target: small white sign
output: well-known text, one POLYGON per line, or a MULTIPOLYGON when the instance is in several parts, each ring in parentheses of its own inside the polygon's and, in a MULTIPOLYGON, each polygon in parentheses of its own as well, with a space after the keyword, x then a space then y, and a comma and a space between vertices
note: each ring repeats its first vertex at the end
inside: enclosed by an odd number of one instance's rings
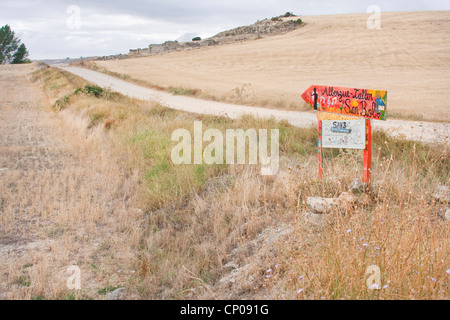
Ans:
POLYGON ((365 149, 365 119, 359 119, 355 120, 322 120, 322 148, 337 148, 360 149, 365 149))

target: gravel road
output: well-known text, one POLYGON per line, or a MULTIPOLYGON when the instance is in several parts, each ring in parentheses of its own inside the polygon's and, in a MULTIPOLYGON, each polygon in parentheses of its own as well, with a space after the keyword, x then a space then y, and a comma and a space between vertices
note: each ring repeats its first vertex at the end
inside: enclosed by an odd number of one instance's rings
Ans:
MULTIPOLYGON (((102 87, 106 87, 112 90, 131 97, 144 100, 154 100, 165 106, 173 109, 202 114, 208 114, 220 116, 227 116, 234 119, 246 114, 264 118, 273 117, 278 120, 286 120, 291 124, 298 127, 307 127, 318 124, 316 116, 313 112, 305 112, 287 111, 264 108, 244 106, 204 100, 183 96, 177 96, 164 92, 143 87, 94 71, 87 69, 75 67, 62 67, 60 68, 72 73, 102 87)), ((402 135, 409 139, 427 142, 442 143, 450 144, 450 124, 433 122, 417 121, 391 120, 385 121, 374 121, 373 126, 374 130, 384 130, 393 135, 402 135)))

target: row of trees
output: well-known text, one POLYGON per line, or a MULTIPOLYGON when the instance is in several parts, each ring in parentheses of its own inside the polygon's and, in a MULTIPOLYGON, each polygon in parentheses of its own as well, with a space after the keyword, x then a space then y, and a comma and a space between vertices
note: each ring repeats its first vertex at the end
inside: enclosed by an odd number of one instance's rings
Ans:
POLYGON ((14 32, 8 24, 0 28, 0 64, 12 63, 13 64, 28 63, 31 61, 27 58, 29 54, 25 45, 21 41, 20 39, 16 37, 14 32))

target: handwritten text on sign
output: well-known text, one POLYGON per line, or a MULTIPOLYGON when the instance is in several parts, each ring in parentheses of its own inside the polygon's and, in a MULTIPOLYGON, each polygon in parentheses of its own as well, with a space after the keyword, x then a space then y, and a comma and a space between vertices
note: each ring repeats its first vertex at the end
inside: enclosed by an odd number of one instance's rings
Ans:
POLYGON ((365 149, 365 119, 359 119, 355 120, 322 120, 322 148, 337 148, 360 149, 365 149))
POLYGON ((361 117, 379 120, 386 120, 387 92, 382 90, 375 90, 325 86, 311 86, 302 94, 302 98, 316 110, 328 112, 361 117))

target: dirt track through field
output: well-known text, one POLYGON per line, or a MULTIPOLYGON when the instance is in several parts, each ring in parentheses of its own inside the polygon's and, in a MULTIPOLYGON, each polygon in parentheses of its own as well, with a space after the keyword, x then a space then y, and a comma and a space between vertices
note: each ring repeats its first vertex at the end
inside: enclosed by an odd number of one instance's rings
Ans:
MULTIPOLYGON (((77 133, 68 129, 57 115, 45 110, 49 100, 27 77, 33 66, 0 66, 0 299, 65 298, 67 273, 67 267, 75 264, 81 267, 83 290, 88 291, 102 282, 93 272, 91 265, 101 266, 102 262, 98 247, 111 240, 120 220, 121 213, 126 212, 123 198, 124 180, 106 155, 92 156, 87 136, 78 140, 77 133)), ((101 271, 103 276, 111 271, 105 266, 101 271)), ((115 236, 113 241, 120 242, 121 236, 115 236)), ((122 263, 115 261, 112 265, 119 267, 122 263)))
MULTIPOLYGON (((73 67, 63 67, 63 69, 84 78, 89 81, 100 86, 105 87, 131 97, 146 100, 154 100, 167 107, 179 110, 203 114, 208 114, 220 116, 227 116, 231 118, 237 118, 246 114, 264 118, 273 117, 278 120, 286 120, 291 124, 298 127, 305 127, 317 125, 317 119, 315 113, 278 110, 229 104, 218 102, 204 100, 183 96, 176 96, 163 92, 138 86, 122 80, 97 72, 83 68, 73 67)), ((388 121, 374 121, 374 130, 380 129, 385 130, 394 135, 402 135, 409 139, 427 142, 446 143, 450 143, 450 125, 447 123, 440 123, 420 121, 386 120, 388 121)))

